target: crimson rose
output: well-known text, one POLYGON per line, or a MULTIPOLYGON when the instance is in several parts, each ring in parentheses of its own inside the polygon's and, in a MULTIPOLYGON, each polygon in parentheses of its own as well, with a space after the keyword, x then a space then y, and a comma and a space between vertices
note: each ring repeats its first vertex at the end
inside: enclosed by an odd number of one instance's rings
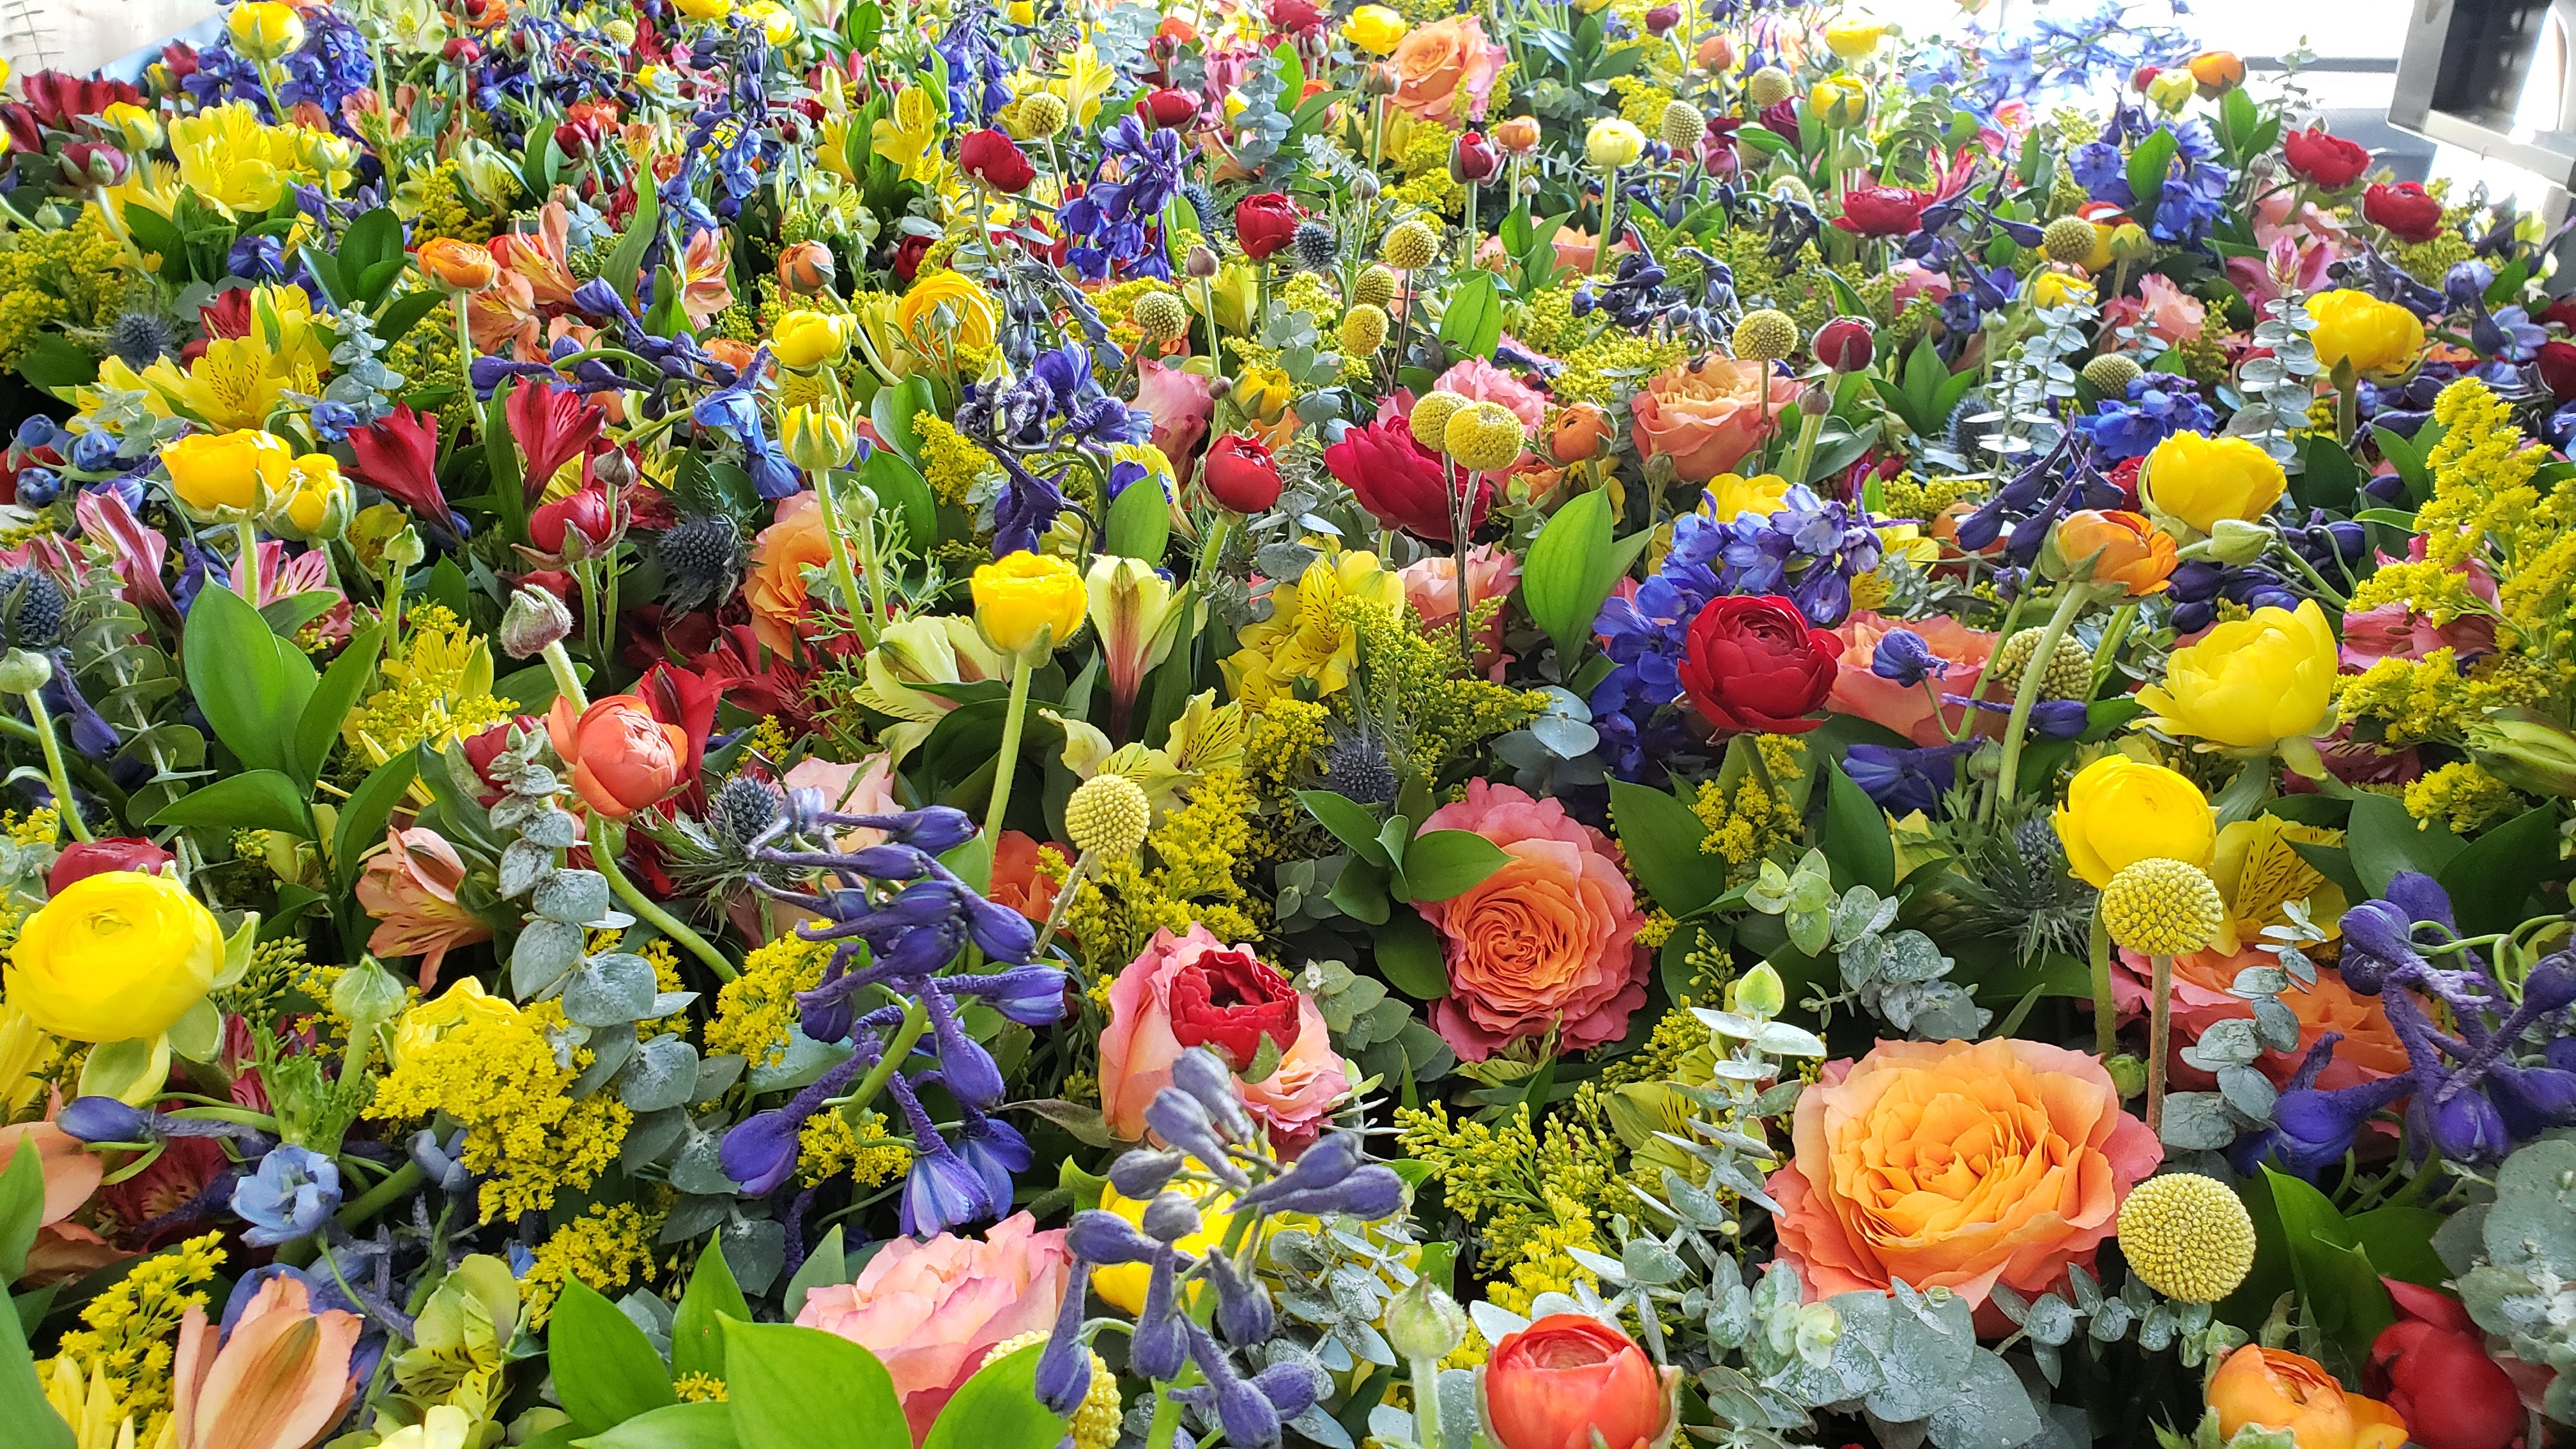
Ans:
POLYGON ((1822 706, 1835 681, 1841 644, 1833 632, 1812 628, 1790 600, 1779 596, 1722 596, 1711 600, 1689 626, 1680 677, 1692 703, 1709 723, 1722 732, 1798 733, 1814 728, 1820 721, 1800 718, 1822 706))
MULTIPOLYGON (((1327 468, 1381 524, 1430 540, 1451 541, 1454 530, 1450 505, 1452 494, 1439 456, 1415 441, 1404 419, 1396 418, 1350 429, 1323 454, 1327 468)), ((1470 511, 1470 532, 1482 522, 1494 489, 1486 475, 1473 475, 1476 494, 1470 511)))
POLYGON ((1269 192, 1249 195, 1237 204, 1234 217, 1238 243, 1248 258, 1260 262, 1288 245, 1304 214, 1283 193, 1269 192))
POLYGON ((2327 190, 2341 189, 2359 178, 2371 163, 2368 151, 2357 143, 2332 135, 2320 126, 2288 133, 2283 142, 2285 158, 2292 172, 2327 190))

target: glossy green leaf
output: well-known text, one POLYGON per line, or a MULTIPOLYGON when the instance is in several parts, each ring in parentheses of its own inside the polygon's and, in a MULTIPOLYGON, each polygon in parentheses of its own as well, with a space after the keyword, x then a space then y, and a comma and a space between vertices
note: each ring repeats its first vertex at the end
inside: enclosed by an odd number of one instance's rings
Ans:
POLYGON ((675 1403, 631 1418, 602 1433, 567 1441, 576 1449, 737 1449, 731 1406, 726 1402, 675 1403))
POLYGON ((1619 577, 1610 567, 1613 532, 1612 511, 1608 491, 1596 489, 1569 500, 1542 528, 1530 548, 1522 570, 1521 599, 1532 618, 1555 641, 1558 659, 1567 667, 1592 636, 1592 624, 1619 577))
POLYGON ((601 1432, 634 1417, 677 1403, 667 1368, 641 1329, 610 1302, 576 1278, 568 1279, 547 1326, 548 1362, 558 1398, 576 1424, 601 1432))
POLYGON ((1415 837, 1406 848, 1400 874, 1408 900, 1437 902, 1452 899, 1483 882, 1511 858, 1507 853, 1478 833, 1465 830, 1431 830, 1415 837))
POLYGON ((874 493, 881 507, 890 509, 903 518, 907 545, 918 554, 939 540, 936 498, 925 479, 913 465, 891 450, 873 450, 866 462, 857 469, 859 481, 874 493))
POLYGON ((720 1238, 711 1239, 699 1258, 673 1320, 671 1364, 675 1376, 697 1373, 720 1379, 725 1377, 725 1348, 720 1320, 728 1318, 749 1322, 753 1316, 723 1253, 720 1238))
POLYGON ((15 1282, 25 1272, 27 1255, 42 1224, 45 1190, 40 1151, 32 1137, 22 1135, 7 1156, 4 1167, 0 1167, 0 1286, 15 1282))
POLYGON ((1416 911, 1391 912, 1387 921, 1374 935, 1375 961, 1379 974, 1396 989, 1419 1000, 1428 1001, 1447 996, 1451 990, 1439 936, 1416 911))
POLYGON ((1840 883, 1866 885, 1884 897, 1895 892, 1896 868, 1893 838, 1881 808, 1851 779, 1838 762, 1829 762, 1824 849, 1840 883))
POLYGON ((2372 1339, 2396 1317, 2392 1301, 2351 1226, 2323 1193, 2305 1180, 2263 1168, 2278 1213, 2303 1307, 2325 1340, 2321 1356, 2331 1370, 2354 1375, 2367 1360, 2372 1339))
POLYGON ((1655 903, 1677 918, 1688 918, 1714 901, 1725 889, 1724 874, 1717 861, 1699 850, 1708 830, 1697 814, 1673 795, 1653 787, 1613 779, 1610 784, 1614 832, 1636 876, 1646 886, 1655 903))
POLYGON ((391 814, 407 793, 418 773, 418 753, 407 751, 393 757, 372 771, 341 807, 332 844, 333 867, 344 885, 354 881, 363 854, 383 837, 391 814))
POLYGON ((1068 1421, 1038 1403, 1034 1385, 1035 1367, 1045 1345, 1034 1343, 982 1368, 964 1385, 937 1418, 925 1440, 924 1449, 1052 1449, 1067 1436, 1068 1421))
POLYGON ((69 1425, 53 1411, 45 1397, 15 1305, 0 1300, 0 1424, 9 1425, 11 1449, 76 1449, 77 1439, 69 1425))
POLYGON ((886 1367, 866 1348, 816 1328, 728 1321, 729 1398, 739 1449, 884 1449, 909 1442, 910 1430, 886 1367))
POLYGON ((1498 346, 1503 320, 1503 304, 1497 279, 1491 272, 1475 270, 1453 289, 1442 316, 1438 338, 1453 350, 1467 356, 1490 359, 1498 346))
POLYGON ((257 610, 230 589, 212 586, 199 589, 189 611, 181 656, 190 692, 219 740, 250 768, 284 771, 305 699, 294 692, 292 673, 280 655, 279 640, 257 610))
POLYGON ((352 639, 320 679, 297 721, 290 774, 309 789, 327 763, 332 747, 339 741, 347 716, 373 678, 382 643, 381 626, 373 626, 352 639))
POLYGON ((806 1296, 817 1288, 851 1282, 842 1228, 837 1222, 826 1233, 820 1243, 814 1246, 789 1282, 783 1299, 783 1311, 791 1320, 801 1312, 806 1296))
POLYGON ((1335 792, 1323 790, 1296 791, 1297 799, 1320 824, 1355 855, 1373 865, 1387 866, 1391 858, 1378 840, 1381 822, 1360 805, 1335 792))
POLYGON ((2419 825, 2396 797, 2361 791, 2353 796, 2346 845, 2357 875, 2375 897, 2385 896, 2391 878, 2404 871, 2415 871, 2441 878, 2446 868, 2467 846, 2439 822, 2419 825))
POLYGON ((178 797, 150 818, 154 827, 173 825, 225 830, 272 829, 303 838, 312 827, 305 813, 305 791, 284 773, 263 768, 221 778, 178 797))
POLYGON ((1170 536, 1170 505, 1160 485, 1149 477, 1123 490, 1109 506, 1104 553, 1154 562, 1162 558, 1170 536))
POLYGON ((2543 804, 2487 831, 2461 849, 2438 873, 2439 882, 2450 895, 2462 933, 2474 935, 2508 932, 2524 920, 2526 903, 2546 880, 2565 876, 2557 853, 2558 823, 2556 806, 2543 804))

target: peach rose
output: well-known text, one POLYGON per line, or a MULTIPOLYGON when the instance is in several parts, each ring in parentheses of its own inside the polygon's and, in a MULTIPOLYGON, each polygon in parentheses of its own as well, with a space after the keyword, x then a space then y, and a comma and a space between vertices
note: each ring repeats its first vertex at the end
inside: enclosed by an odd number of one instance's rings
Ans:
POLYGON ((1511 857, 1485 881, 1446 901, 1417 903, 1416 909, 1442 934, 1452 992, 1431 1006, 1432 1025, 1462 1058, 1481 1062, 1507 1043, 1558 1027, 1563 1050, 1580 1050, 1619 1038, 1643 1002, 1650 953, 1634 939, 1645 919, 1623 870, 1623 856, 1608 836, 1570 817, 1560 803, 1479 779, 1468 781, 1466 799, 1432 812, 1423 828, 1474 830, 1511 857))
POLYGON ((926 1241, 897 1237, 871 1259, 855 1283, 812 1289, 796 1323, 822 1329, 871 1349, 888 1369, 917 1443, 994 1346, 1008 1339, 1050 1327, 1062 1304, 1073 1260, 1062 1230, 1034 1231, 1034 1217, 1023 1211, 993 1226, 981 1241, 945 1232, 926 1241))
MULTIPOLYGON (((1949 742, 1931 694, 1921 686, 1904 686, 1871 672, 1875 649, 1884 635, 1900 627, 1920 637, 1951 668, 1936 682, 1941 694, 1972 695, 1996 643, 1996 635, 1967 627, 1944 615, 1920 620, 1893 620, 1869 611, 1859 611, 1832 632, 1844 642, 1836 678, 1826 706, 1832 713, 1862 718, 1906 736, 1919 746, 1936 746, 1949 742)), ((1965 706, 1936 707, 1954 728, 1961 724, 1968 712, 1965 706)))
POLYGON ((1462 93, 1466 117, 1481 120, 1495 79, 1507 59, 1507 51, 1487 38, 1477 17, 1459 14, 1415 29, 1397 46, 1388 63, 1398 83, 1392 99, 1396 107, 1419 120, 1446 120, 1460 115, 1462 93))
POLYGON ((1770 1178, 1781 1256, 1799 1268, 1812 1300, 1847 1291, 1884 1291, 1899 1277, 1915 1287, 1946 1286, 1982 1308, 1996 1282, 2033 1296, 2062 1281, 2070 1263, 2090 1264, 2099 1243, 2115 1235, 2121 1201, 2161 1162, 2161 1147, 2142 1122, 2121 1111, 2119 1091, 2096 1057, 2034 1041, 2007 1038, 1978 1042, 1884 1042, 1859 1061, 1833 1062, 1800 1098, 1794 1116, 1795 1159, 1770 1178))
POLYGON ((1203 925, 1193 924, 1185 937, 1162 930, 1110 986, 1110 1020, 1100 1039, 1100 1093, 1110 1131, 1127 1140, 1144 1137, 1146 1107, 1171 1079, 1172 1064, 1190 1047, 1208 1046, 1234 1066, 1243 1103, 1283 1146, 1300 1147, 1314 1138, 1328 1114, 1352 1090, 1347 1068, 1331 1046, 1328 1027, 1317 1005, 1246 947, 1225 945, 1203 925), (1274 1072, 1259 1082, 1245 1081, 1239 1074, 1254 1064, 1266 1035, 1282 1052, 1274 1072))
MULTIPOLYGON (((893 772, 891 753, 880 752, 852 765, 808 757, 790 769, 780 783, 786 790, 809 789, 819 790, 835 814, 891 814, 903 810, 892 789, 893 772)), ((882 843, 885 832, 855 827, 840 834, 834 844, 846 851, 882 843)))
POLYGON ((457 900, 457 891, 467 872, 457 851, 433 829, 388 829, 384 852, 367 859, 355 888, 359 904, 378 921, 366 950, 382 957, 423 957, 418 979, 424 992, 434 987, 447 950, 493 938, 493 925, 457 900))
MULTIPOLYGON (((1457 563, 1454 557, 1433 555, 1425 557, 1399 571, 1408 602, 1422 617, 1426 631, 1436 636, 1455 629, 1458 610, 1457 563)), ((1469 593, 1474 605, 1508 597, 1521 581, 1517 557, 1509 550, 1497 545, 1480 545, 1470 549, 1468 556, 1469 593)), ((1492 672, 1498 683, 1505 657, 1501 652, 1504 628, 1500 609, 1476 637, 1477 665, 1492 672)))
POLYGON ((1631 400, 1632 440, 1642 457, 1669 456, 1682 480, 1700 485, 1734 469, 1779 426, 1781 411, 1805 397, 1805 384, 1778 374, 1765 362, 1711 357, 1659 373, 1631 400), (1767 416, 1763 401, 1766 379, 1769 397, 1767 416))
POLYGON ((764 648, 791 658, 798 653, 798 637, 807 612, 808 587, 805 570, 828 566, 831 552, 817 494, 807 489, 777 503, 773 523, 757 535, 743 586, 744 597, 752 609, 755 634, 764 648))
POLYGON ((1470 357, 1452 366, 1435 381, 1433 389, 1453 392, 1474 401, 1494 402, 1506 408, 1518 418, 1526 431, 1537 431, 1545 421, 1547 403, 1544 395, 1509 372, 1480 358, 1470 357))

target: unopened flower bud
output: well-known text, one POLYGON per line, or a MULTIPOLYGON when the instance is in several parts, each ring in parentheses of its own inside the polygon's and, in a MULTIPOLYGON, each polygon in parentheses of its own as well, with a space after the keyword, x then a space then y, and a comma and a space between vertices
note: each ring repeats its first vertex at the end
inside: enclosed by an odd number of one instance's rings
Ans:
POLYGON ((522 586, 514 592, 497 631, 504 652, 515 658, 530 658, 569 635, 574 623, 563 601, 550 591, 533 586, 522 586))
POLYGON ((2236 567, 2250 564, 2263 555, 2274 539, 2271 531, 2257 524, 2234 518, 2222 518, 2215 521, 2208 543, 2209 557, 2220 563, 2236 567))
POLYGON ((2576 796, 2576 735, 2539 715, 2518 711, 2505 711, 2469 727, 2466 740, 2474 760, 2496 779, 2532 794, 2555 797, 2576 796))
POLYGON ((30 694, 42 689, 51 680, 53 668, 47 655, 24 649, 11 649, 0 655, 0 691, 18 695, 30 694))
POLYGON ((407 999, 403 984, 388 972, 371 956, 364 956, 358 965, 347 970, 332 986, 330 997, 333 1013, 362 1032, 374 1024, 390 1021, 403 1010, 407 999))
POLYGON ((1383 1324, 1390 1347, 1408 1361, 1443 1359, 1463 1341, 1468 1319, 1456 1301, 1426 1276, 1418 1273, 1411 1284, 1388 1305, 1383 1324))

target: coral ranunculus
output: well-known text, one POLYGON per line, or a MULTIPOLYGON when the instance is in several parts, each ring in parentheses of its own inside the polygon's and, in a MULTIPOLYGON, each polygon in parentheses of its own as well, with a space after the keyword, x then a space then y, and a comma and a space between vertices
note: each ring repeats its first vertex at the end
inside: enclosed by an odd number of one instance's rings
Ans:
POLYGON ((1709 600, 1687 629, 1686 656, 1679 666, 1680 680, 1693 705, 1710 726, 1721 732, 1802 733, 1822 722, 1802 718, 1823 705, 1835 683, 1842 642, 1833 632, 1812 628, 1790 600, 1773 595, 1721 596, 1709 600))
POLYGON ((1776 373, 1767 362, 1712 357, 1658 374, 1631 401, 1632 439, 1641 456, 1668 456, 1682 481, 1703 484, 1734 469, 1778 427, 1783 410, 1805 397, 1805 383, 1776 373))
POLYGON ((1351 1092, 1347 1068, 1331 1046, 1328 1026, 1316 1004, 1245 947, 1225 945, 1203 925, 1193 924, 1184 937, 1163 929, 1110 986, 1110 1020, 1100 1039, 1100 1089, 1104 1115, 1112 1132, 1130 1141, 1144 1137, 1144 1110, 1171 1079, 1172 1064, 1190 1047, 1206 1045, 1231 1058, 1238 1071, 1251 1066, 1265 1034, 1282 1053, 1276 1070, 1261 1081, 1236 1083, 1246 1106, 1284 1144, 1310 1141, 1329 1112, 1351 1092))
POLYGON ((2408 1425, 2388 1405, 2347 1390, 2313 1358, 2249 1343, 2237 1349, 2220 1366, 2205 1390, 2208 1407, 2218 1415, 2220 1439, 2227 1439, 2248 1425, 2293 1432, 2299 1449, 2398 1449, 2409 1441, 2408 1425))
POLYGON ((2052 540, 2058 556, 2071 564, 2092 560, 2091 579, 2094 583, 2121 586, 2132 599, 2163 591, 2179 562, 2178 544, 2143 515, 2122 510, 2087 510, 2072 512, 2059 521, 2052 540))
POLYGON ((1639 1346, 1618 1329, 1584 1314, 1551 1314, 1503 1338, 1492 1349, 1480 1379, 1481 1411, 1487 1436, 1503 1449, 1640 1449, 1660 1441, 1672 1419, 1671 1369, 1661 1374, 1639 1346))
POLYGON ((2220 623, 2195 643, 2168 656, 2165 680, 2140 690, 2137 699, 2153 713, 2142 722, 2171 736, 2195 737, 2224 747, 2266 749, 2285 739, 2313 737, 2331 726, 2339 650, 2331 627, 2315 600, 2304 600, 2295 612, 2267 605, 2247 618, 2220 623))
POLYGON ((558 696, 547 717, 548 734, 556 750, 572 767, 573 785, 589 808, 613 819, 622 819, 665 798, 677 784, 681 761, 687 756, 688 740, 679 726, 658 722, 640 697, 619 694, 598 700, 576 713, 571 699, 558 696))
POLYGON ((1635 938, 1645 919, 1623 870, 1623 855, 1606 835, 1569 816, 1561 802, 1535 799, 1515 786, 1470 779, 1465 798, 1431 813, 1424 830, 1461 829, 1479 833, 1511 857, 1483 882, 1448 900, 1415 904, 1442 937, 1452 993, 1431 1005, 1431 1023, 1462 1058, 1482 1061, 1505 1044, 1558 1028, 1561 1047, 1576 1051, 1620 1038, 1644 998, 1649 952, 1635 938))
POLYGON ((1023 1211, 993 1226, 980 1241, 945 1232, 927 1240, 896 1238, 870 1259, 855 1283, 811 1289, 796 1322, 863 1345, 880 1358, 890 1376, 918 1444, 945 1405, 979 1368, 995 1344, 1049 1327, 1062 1304, 1074 1260, 1061 1230, 1036 1231, 1033 1217, 1023 1211))
POLYGON ((1388 63, 1398 83, 1391 99, 1396 107, 1417 120, 1448 120, 1461 116, 1481 121, 1497 76, 1509 57, 1507 51, 1487 38, 1479 20, 1474 15, 1454 15, 1416 28, 1396 45, 1388 63))
POLYGON ((2027 1040, 2005 1038, 1978 1042, 1884 1042, 1860 1060, 1832 1062, 1799 1099, 1793 1124, 1794 1160, 1771 1177, 1782 1258, 1799 1267, 1811 1299, 1848 1291, 1884 1291, 1898 1278, 1917 1288, 1943 1285, 1981 1307, 1998 1282, 2030 1296, 2063 1282, 2069 1264, 2090 1265, 2099 1244, 2115 1234, 2120 1203, 2161 1162, 2162 1150, 2143 1122, 2121 1111, 2119 1090, 2102 1064, 2088 1054, 2027 1040))

